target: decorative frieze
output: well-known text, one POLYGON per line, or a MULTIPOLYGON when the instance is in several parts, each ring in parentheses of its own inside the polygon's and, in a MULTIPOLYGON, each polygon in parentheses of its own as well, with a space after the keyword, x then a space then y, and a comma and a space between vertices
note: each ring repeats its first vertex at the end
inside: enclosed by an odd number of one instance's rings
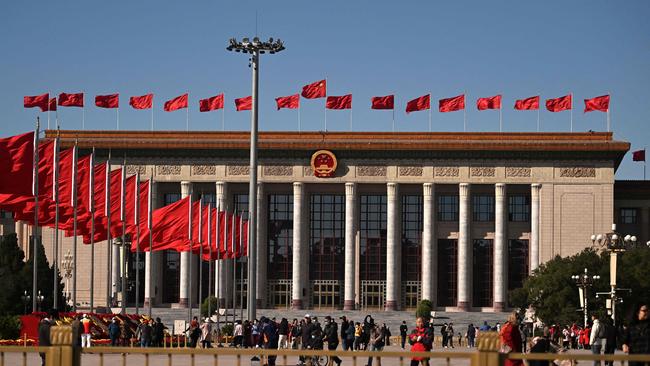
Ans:
POLYGON ((232 176, 238 176, 249 175, 250 170, 250 166, 243 166, 238 165, 234 166, 228 166, 227 169, 227 175, 232 176))
POLYGON ((143 176, 146 172, 146 166, 140 165, 127 165, 126 168, 126 173, 129 174, 135 174, 139 173, 143 176))
POLYGON ((434 170, 434 176, 437 177, 458 177, 459 175, 459 167, 444 167, 440 166, 442 167, 435 167, 434 170))
POLYGON ((308 177, 312 177, 314 176, 314 172, 312 167, 310 166, 304 166, 303 169, 303 176, 308 177))
POLYGON ((157 166, 157 174, 160 175, 181 175, 181 166, 179 165, 160 165, 162 166, 157 166))
POLYGON ((207 175, 215 175, 216 173, 216 167, 213 165, 193 165, 192 168, 192 175, 198 175, 196 176, 207 175))
POLYGON ((387 170, 385 166, 357 166, 357 176, 381 177, 385 177, 387 173, 387 170))
POLYGON ((493 167, 471 167, 470 172, 470 176, 473 177, 494 177, 495 175, 495 168, 493 167))
POLYGON ((264 166, 263 169, 263 174, 266 176, 292 176, 293 174, 293 166, 270 165, 268 166, 264 166))
POLYGON ((596 178, 596 169, 593 167, 565 167, 560 169, 560 177, 579 178, 596 178))
POLYGON ((506 167, 506 177, 519 177, 523 178, 527 177, 531 177, 531 168, 527 167, 506 167))
POLYGON ((423 168, 419 166, 400 166, 398 170, 399 176, 413 176, 418 177, 423 175, 423 168))

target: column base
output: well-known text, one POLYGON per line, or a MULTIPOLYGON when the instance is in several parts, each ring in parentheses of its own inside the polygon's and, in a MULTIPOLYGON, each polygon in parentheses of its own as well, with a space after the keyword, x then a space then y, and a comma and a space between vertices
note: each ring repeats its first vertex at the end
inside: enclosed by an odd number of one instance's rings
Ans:
POLYGON ((179 308, 187 308, 189 303, 189 299, 187 298, 179 298, 179 300, 178 304, 179 308))
POLYGON ((149 307, 150 303, 152 304, 155 303, 155 299, 149 298, 145 298, 143 306, 145 307, 149 307))
POLYGON ((504 312, 506 308, 504 302, 494 302, 493 305, 493 311, 496 312, 504 312))
POLYGON ((303 304, 302 299, 293 299, 292 302, 292 309, 295 310, 302 310, 303 308, 303 304))
POLYGON ((457 307, 459 311, 464 311, 466 312, 470 310, 469 302, 464 301, 460 301, 458 302, 457 303, 457 307))
POLYGON ((355 310, 355 300, 345 300, 343 310, 355 310))
POLYGON ((385 310, 386 311, 397 311, 399 306, 398 305, 397 301, 391 300, 390 301, 386 301, 385 310))

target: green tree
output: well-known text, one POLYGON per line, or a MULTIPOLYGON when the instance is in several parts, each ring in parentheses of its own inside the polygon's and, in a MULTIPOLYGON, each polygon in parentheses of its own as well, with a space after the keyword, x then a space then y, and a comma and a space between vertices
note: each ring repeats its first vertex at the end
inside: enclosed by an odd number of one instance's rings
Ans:
POLYGON ((0 314, 14 315, 23 313, 24 307, 21 297, 27 289, 27 285, 24 280, 23 272, 25 265, 24 259, 25 255, 18 245, 16 234, 11 234, 0 236, 0 314))
MULTIPOLYGON (((53 306, 53 283, 54 269, 50 266, 46 256, 44 247, 40 241, 38 243, 38 253, 37 257, 38 269, 38 282, 37 287, 44 299, 40 306, 41 311, 49 311, 53 306)), ((27 292, 31 294, 33 277, 33 255, 25 264, 22 273, 24 281, 27 285, 27 292)), ((67 310, 64 308, 65 300, 63 293, 63 289, 62 278, 59 271, 58 278, 58 302, 60 311, 67 310)))

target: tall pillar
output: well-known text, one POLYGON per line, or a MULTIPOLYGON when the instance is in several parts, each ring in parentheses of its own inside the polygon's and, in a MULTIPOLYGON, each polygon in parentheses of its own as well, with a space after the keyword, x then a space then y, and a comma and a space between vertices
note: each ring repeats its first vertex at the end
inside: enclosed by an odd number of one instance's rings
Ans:
POLYGON ((268 227, 267 222, 268 217, 267 210, 268 207, 264 190, 264 184, 259 181, 257 192, 257 250, 258 254, 257 259, 257 279, 256 300, 258 308, 263 308, 267 305, 264 302, 267 295, 267 268, 268 254, 267 231, 268 227))
POLYGON ((386 280, 386 311, 394 311, 400 309, 401 287, 401 253, 400 214, 399 187, 397 183, 387 183, 387 247, 386 280))
POLYGON ((121 286, 121 252, 120 248, 121 244, 116 240, 113 240, 112 243, 111 266, 111 279, 112 305, 117 307, 118 303, 118 296, 119 290, 121 286))
POLYGON ((300 182, 293 182, 293 256, 292 279, 293 284, 292 291, 292 308, 298 310, 303 309, 303 289, 306 291, 308 281, 303 274, 308 264, 304 262, 305 252, 309 250, 308 245, 304 239, 304 235, 303 230, 304 226, 302 221, 303 217, 304 183, 300 182))
POLYGON ((356 274, 355 270, 356 256, 356 243, 355 239, 356 235, 356 221, 357 215, 356 198, 356 183, 345 183, 346 202, 345 211, 345 249, 344 282, 344 310, 355 310, 355 294, 356 274))
POLYGON ((423 183, 423 225, 422 246, 421 269, 422 273, 421 277, 422 281, 422 299, 426 299, 431 301, 436 307, 437 273, 437 242, 435 232, 435 189, 433 183, 423 183))
MULTIPOLYGON (((187 307, 189 298, 189 281, 190 251, 185 251, 180 253, 180 276, 179 307, 187 307)), ((181 181, 181 200, 191 195, 192 191, 192 183, 187 181, 181 181)))
POLYGON ((470 183, 459 183, 459 221, 458 244, 458 265, 457 274, 458 278, 457 307, 462 311, 468 311, 471 305, 472 273, 472 257, 473 253, 471 244, 470 233, 470 183))
MULTIPOLYGON (((222 259, 215 262, 215 295, 218 299, 219 307, 224 308, 229 307, 232 300, 232 283, 228 280, 233 277, 231 274, 233 269, 231 261, 222 259)), ((216 202, 220 211, 226 211, 230 208, 228 198, 228 186, 226 182, 216 182, 216 202)), ((220 221, 220 225, 224 225, 224 223, 220 221)))
POLYGON ((540 234, 539 236, 540 229, 539 225, 540 221, 540 194, 541 184, 531 184, 531 224, 530 247, 530 273, 531 273, 538 268, 540 259, 540 234))
POLYGON ((508 271, 507 268, 507 226, 506 193, 506 185, 498 182, 495 186, 495 226, 493 266, 494 266, 493 289, 493 310, 496 312, 504 311, 506 304, 508 271))
MULTIPOLYGON (((157 267, 152 262, 160 257, 156 256, 151 251, 145 251, 145 281, 144 306, 147 307, 150 303, 155 305, 156 301, 155 294, 151 287, 152 283, 152 279, 157 276, 151 272, 156 271, 157 267)), ((151 188, 152 205, 152 209, 158 208, 158 191, 157 189, 158 185, 152 178, 150 190, 151 188)), ((147 246, 148 249, 148 243, 147 246)))

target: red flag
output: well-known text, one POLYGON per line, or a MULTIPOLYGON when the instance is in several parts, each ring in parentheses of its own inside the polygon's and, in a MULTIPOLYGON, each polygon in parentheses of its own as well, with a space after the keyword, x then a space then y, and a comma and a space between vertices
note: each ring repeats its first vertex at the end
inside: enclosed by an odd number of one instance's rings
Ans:
POLYGON ((483 98, 479 98, 477 101, 477 106, 478 110, 495 109, 501 109, 501 102, 502 96, 500 95, 495 95, 495 96, 483 98))
POLYGON ((60 93, 58 99, 58 106, 75 107, 84 107, 84 94, 82 93, 66 94, 68 93, 60 93))
POLYGON ((20 135, 0 139, 0 177, 4 177, 0 181, 0 193, 15 194, 30 196, 32 195, 33 168, 34 150, 34 131, 20 135))
POLYGON ((299 107, 300 97, 299 93, 294 95, 288 96, 275 98, 277 106, 277 110, 279 110, 283 108, 294 109, 298 109, 299 107))
POLYGON ((378 109, 382 110, 386 109, 391 110, 389 109, 394 109, 394 95, 387 95, 389 96, 384 96, 372 97, 371 100, 371 109, 378 109))
POLYGON ((246 97, 235 99, 235 103, 236 109, 237 111, 250 110, 252 109, 252 96, 247 96, 249 97, 246 97))
POLYGON ((43 111, 47 111, 48 109, 49 93, 48 93, 36 96, 24 96, 24 108, 29 108, 38 107, 43 111))
POLYGON ((565 96, 553 99, 546 100, 546 107, 548 111, 553 112, 557 112, 572 109, 572 95, 570 94, 565 96))
POLYGON ((633 152, 633 161, 641 161, 645 162, 645 148, 644 150, 640 150, 636 151, 633 152))
POLYGON ((104 108, 118 108, 119 106, 119 94, 111 94, 109 95, 99 95, 95 97, 95 104, 97 107, 104 108))
POLYGON ((164 103, 164 111, 169 112, 189 107, 188 106, 188 93, 181 95, 170 100, 164 103))
POLYGON ((352 94, 348 94, 341 96, 328 96, 326 102, 326 109, 335 109, 339 110, 346 109, 352 109, 352 94))
POLYGON ((516 102, 514 106, 514 109, 519 110, 538 110, 539 108, 539 104, 540 98, 539 96, 535 96, 533 97, 528 97, 530 98, 516 100, 516 102))
POLYGON ((309 99, 322 98, 326 96, 326 80, 322 80, 310 84, 303 87, 301 95, 305 98, 309 99))
POLYGON ((451 112, 465 109, 465 98, 464 94, 455 97, 443 99, 439 100, 439 112, 451 112))
POLYGON ((200 103, 200 112, 206 112, 224 108, 224 93, 208 98, 200 100, 199 105, 200 103))
POLYGON ((584 112, 599 111, 603 112, 607 112, 609 108, 610 96, 608 95, 599 96, 591 99, 584 99, 585 107, 584 112))
POLYGON ((49 101, 48 108, 49 111, 56 111, 57 109, 57 101, 56 96, 55 98, 51 98, 49 101))
POLYGON ((152 108, 153 96, 153 94, 145 94, 147 95, 138 96, 134 96, 130 97, 130 101, 129 104, 135 109, 148 109, 152 108))
POLYGON ((426 110, 430 109, 430 95, 428 94, 412 100, 407 103, 406 109, 406 113, 408 113, 416 111, 426 110))

